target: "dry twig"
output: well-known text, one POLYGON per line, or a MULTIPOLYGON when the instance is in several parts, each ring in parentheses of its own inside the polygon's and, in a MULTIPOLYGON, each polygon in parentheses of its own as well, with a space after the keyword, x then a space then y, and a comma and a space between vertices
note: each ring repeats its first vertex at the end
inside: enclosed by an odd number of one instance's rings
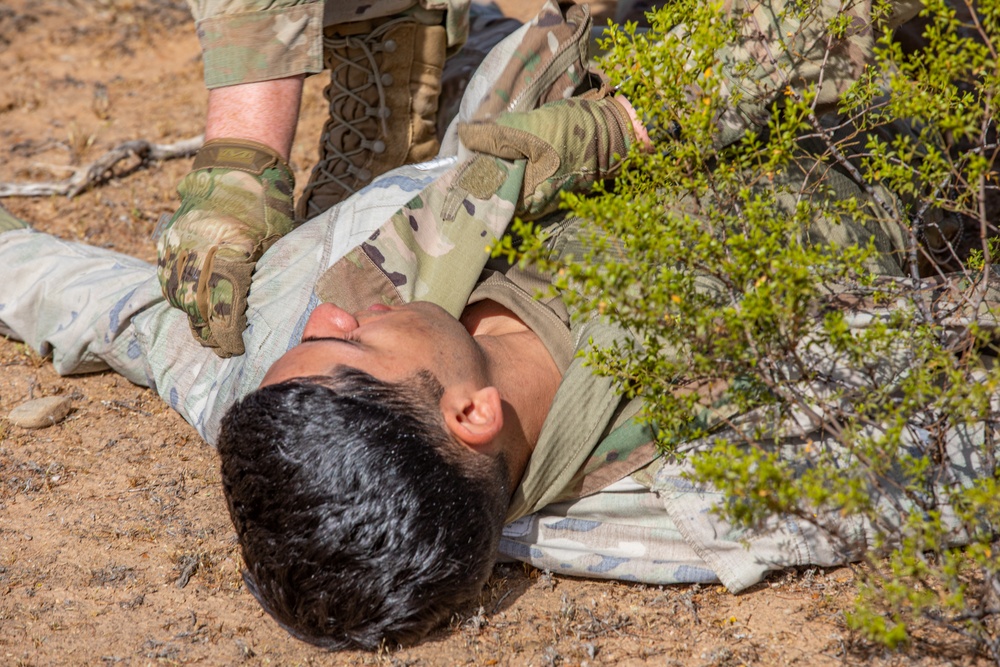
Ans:
POLYGON ((92 162, 75 170, 71 176, 60 181, 51 181, 35 183, 0 183, 0 197, 23 196, 27 197, 36 196, 64 195, 68 197, 73 197, 90 187, 108 181, 113 175, 112 170, 118 163, 131 157, 138 158, 139 164, 133 167, 131 171, 154 161, 160 161, 191 156, 202 146, 204 139, 203 134, 170 144, 158 144, 140 139, 123 142, 92 162))

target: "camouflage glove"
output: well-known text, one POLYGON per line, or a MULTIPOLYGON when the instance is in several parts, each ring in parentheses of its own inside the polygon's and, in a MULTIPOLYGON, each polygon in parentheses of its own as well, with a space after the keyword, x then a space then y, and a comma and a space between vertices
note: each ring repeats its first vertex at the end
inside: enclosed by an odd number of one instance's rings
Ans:
POLYGON ((458 129, 460 139, 467 149, 509 160, 527 159, 528 163, 525 177, 515 214, 526 219, 537 218, 558 208, 560 191, 585 191, 596 182, 610 177, 619 168, 635 137, 631 121, 624 108, 603 90, 590 92, 580 97, 552 102, 530 112, 515 112, 502 114, 494 120, 462 124, 458 129))
POLYGON ((288 166, 277 153, 262 144, 244 140, 220 139, 207 142, 198 152, 192 170, 177 186, 182 202, 158 243, 158 277, 166 299, 174 306, 187 313, 192 331, 197 340, 223 357, 244 354, 242 334, 246 326, 246 302, 255 263, 271 245, 295 227, 292 200, 294 178, 288 166))

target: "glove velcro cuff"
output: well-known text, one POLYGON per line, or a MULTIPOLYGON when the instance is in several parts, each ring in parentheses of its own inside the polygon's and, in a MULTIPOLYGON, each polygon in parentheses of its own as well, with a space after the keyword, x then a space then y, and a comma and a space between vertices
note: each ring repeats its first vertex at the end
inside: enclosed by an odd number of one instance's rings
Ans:
POLYGON ((214 139, 205 143, 197 153, 191 170, 222 168, 241 171, 260 176, 268 169, 279 168, 285 172, 288 180, 294 183, 294 178, 290 167, 278 153, 264 144, 249 140, 227 139, 214 139))

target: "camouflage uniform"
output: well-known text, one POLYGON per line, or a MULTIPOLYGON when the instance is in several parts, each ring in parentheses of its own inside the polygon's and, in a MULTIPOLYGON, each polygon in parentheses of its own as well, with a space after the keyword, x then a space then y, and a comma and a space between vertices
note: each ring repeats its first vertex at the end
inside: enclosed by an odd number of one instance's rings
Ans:
MULTIPOLYGON (((748 128, 766 126, 773 103, 790 89, 799 90, 810 84, 816 85, 816 106, 818 114, 832 110, 840 97, 860 76, 871 61, 875 42, 882 29, 890 31, 916 16, 922 7, 922 0, 896 0, 886 3, 885 12, 876 22, 871 0, 821 0, 817 2, 799 3, 786 0, 725 0, 722 7, 741 22, 741 38, 717 52, 720 93, 726 98, 736 91, 741 93, 740 103, 729 107, 718 119, 720 145, 727 145, 738 139, 748 128), (849 16, 852 20, 843 39, 832 40, 825 27, 838 16, 849 16), (816 8, 802 18, 796 17, 795 12, 812 6, 816 8)), ((687 93, 697 100, 704 95, 695 86, 687 93)), ((673 31, 684 34, 685 26, 679 26, 673 31)))
MULTIPOLYGON (((492 289, 479 275, 489 259, 486 250, 517 213, 545 211, 557 189, 577 178, 595 178, 601 173, 563 173, 520 159, 475 155, 448 157, 390 172, 356 195, 278 241, 261 259, 250 295, 245 343, 254 354, 222 360, 187 336, 186 316, 163 302, 153 267, 132 258, 25 230, 0 234, 0 263, 7 279, 0 283, 0 318, 16 335, 52 358, 58 373, 88 372, 110 367, 137 383, 153 388, 213 443, 226 407, 257 386, 271 362, 299 340, 305 320, 315 305, 328 298, 349 309, 383 301, 433 300, 457 315, 477 290, 492 289), (536 183, 535 190, 523 190, 526 179, 536 183)), ((599 321, 572 323, 559 343, 548 342, 565 376, 510 511, 501 550, 511 557, 564 573, 658 583, 720 581, 736 591, 759 579, 767 569, 789 564, 842 562, 848 555, 833 549, 803 526, 787 522, 753 536, 754 549, 746 551, 741 540, 748 535, 733 530, 708 512, 712 491, 687 487, 678 463, 657 461, 648 433, 632 419, 640 406, 635 402, 623 404, 608 380, 593 375, 580 359, 566 353, 609 342, 628 334, 599 321)), ((494 118, 504 110, 522 110, 511 90, 531 88, 523 79, 498 85, 517 72, 507 64, 528 59, 552 64, 590 28, 586 20, 557 24, 550 13, 501 44, 467 88, 465 119, 494 118), (540 33, 554 46, 543 49, 529 38, 540 33)), ((583 78, 578 55, 561 62, 556 77, 535 94, 527 109, 546 100, 544 93, 571 91, 583 78)), ((555 252, 573 251, 573 220, 551 222, 555 252)), ((517 131, 531 133, 531 122, 507 118, 517 131)), ((564 323, 558 303, 542 304, 564 323)), ((905 367, 905 351, 901 353, 893 368, 905 367)), ((614 123, 614 117, 594 117, 595 122, 614 123)), ((859 312, 854 324, 864 325, 865 313, 859 312)), ((501 289, 519 294, 500 279, 501 289)), ((850 526, 859 535, 865 526, 850 526)))
MULTIPOLYGON (((400 13, 417 4, 416 0, 376 0, 370 3, 353 0, 282 0, 278 2, 259 0, 187 0, 194 17, 203 53, 206 87, 213 88, 275 79, 301 74, 317 73, 323 70, 323 26, 344 22, 346 16, 353 22, 400 13)), ((466 41, 469 0, 419 0, 421 8, 436 11, 446 11, 445 24, 448 46, 454 49, 466 41)))

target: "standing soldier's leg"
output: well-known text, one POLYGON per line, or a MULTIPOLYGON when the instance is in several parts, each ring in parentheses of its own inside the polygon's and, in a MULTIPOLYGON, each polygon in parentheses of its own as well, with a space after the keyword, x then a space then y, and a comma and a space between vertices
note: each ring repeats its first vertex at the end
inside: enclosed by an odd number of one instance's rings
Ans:
POLYGON ((324 62, 331 72, 331 80, 324 93, 329 103, 330 116, 322 131, 318 161, 298 205, 297 218, 306 219, 319 214, 369 183, 374 177, 400 165, 427 160, 439 151, 436 123, 442 71, 447 52, 464 42, 467 29, 468 0, 390 0, 367 3, 367 8, 354 1, 327 3, 324 37, 324 62))

